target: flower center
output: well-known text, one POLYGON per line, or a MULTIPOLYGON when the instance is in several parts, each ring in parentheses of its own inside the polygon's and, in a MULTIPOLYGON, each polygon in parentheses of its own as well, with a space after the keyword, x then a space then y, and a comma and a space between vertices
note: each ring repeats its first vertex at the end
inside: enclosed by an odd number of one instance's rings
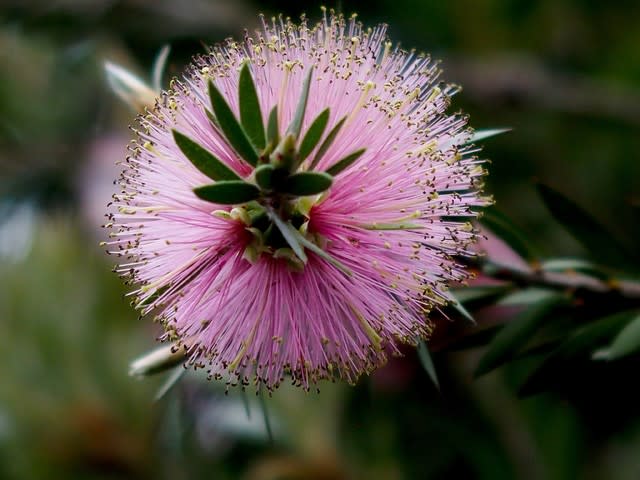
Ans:
POLYGON ((314 66, 308 66, 302 85, 300 97, 292 119, 286 130, 281 135, 278 123, 278 105, 271 108, 265 128, 255 85, 249 67, 249 62, 245 62, 240 71, 238 96, 240 115, 239 120, 211 79, 207 82, 213 111, 205 110, 216 130, 221 134, 241 159, 253 168, 249 176, 242 178, 208 150, 181 133, 174 130, 173 135, 177 145, 193 165, 216 182, 194 188, 194 193, 200 198, 213 203, 234 206, 231 210, 215 210, 215 215, 241 220, 253 237, 245 251, 244 257, 251 262, 256 262, 262 253, 268 253, 277 258, 285 258, 295 270, 302 269, 307 260, 305 249, 313 251, 344 271, 348 270, 324 251, 326 240, 308 231, 310 208, 320 200, 333 183, 333 178, 356 161, 366 150, 360 149, 337 161, 323 171, 318 170, 321 161, 347 120, 347 115, 335 121, 333 127, 325 134, 331 115, 329 107, 319 113, 303 133, 303 127, 314 66))

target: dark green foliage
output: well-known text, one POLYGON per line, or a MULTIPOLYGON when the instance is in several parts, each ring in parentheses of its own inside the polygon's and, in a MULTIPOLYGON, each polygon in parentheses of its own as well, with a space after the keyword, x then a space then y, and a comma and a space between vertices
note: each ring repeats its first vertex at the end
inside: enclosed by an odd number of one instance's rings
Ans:
POLYGON ((247 134, 231 110, 224 97, 211 80, 208 84, 210 98, 216 120, 230 145, 239 155, 251 165, 254 166, 258 163, 258 155, 247 134))
POLYGON ((214 180, 240 180, 240 177, 206 149, 201 146, 186 136, 177 131, 173 130, 173 135, 176 143, 185 156, 190 160, 197 169, 214 180))
POLYGON ((537 183, 537 189, 546 206, 555 219, 578 241, 582 244, 593 258, 623 268, 628 267, 630 261, 637 258, 636 254, 627 250, 625 246, 619 243, 611 232, 607 230, 587 212, 565 196, 560 192, 542 183, 537 183))
POLYGON ((262 119, 262 115, 255 85, 250 71, 248 62, 245 62, 241 70, 239 80, 239 100, 241 124, 249 138, 257 150, 262 150, 265 146, 265 131, 262 119))
POLYGON ((437 388, 439 391, 440 387, 435 367, 430 353, 426 343, 421 339, 418 344, 418 355, 421 363, 426 372, 436 388, 437 388))
POLYGON ((571 375, 574 368, 580 368, 579 362, 588 362, 594 353, 605 347, 639 312, 633 310, 616 313, 599 318, 569 333, 567 337, 530 373, 520 387, 521 394, 526 395, 534 394, 551 387, 555 383, 562 382, 563 378, 571 375))
POLYGON ((272 164, 265 164, 257 167, 255 171, 255 176, 256 182, 261 189, 266 190, 270 190, 274 187, 273 183, 273 179, 275 168, 272 164))
POLYGON ((567 301, 566 295, 553 292, 547 292, 542 299, 525 308, 521 313, 512 318, 506 326, 502 328, 492 341, 484 355, 479 361, 475 373, 476 377, 482 375, 494 369, 510 359, 526 344, 555 309, 567 301))
POLYGON ((194 193, 203 200, 215 203, 222 204, 232 205, 245 203, 260 197, 260 191, 255 185, 239 180, 231 180, 229 181, 221 181, 214 184, 198 187, 194 189, 194 193))
POLYGON ((335 126, 329 132, 319 147, 311 163, 310 164, 309 169, 314 169, 317 165, 320 160, 324 155, 331 145, 336 138, 347 118, 346 116, 337 122, 335 126))
POLYGON ((530 242, 529 237, 509 219, 498 211, 494 206, 484 210, 481 219, 481 223, 485 225, 502 240, 506 242, 510 247, 524 259, 528 261, 534 261, 539 257, 536 251, 530 242))
POLYGON ((294 116, 288 129, 287 128, 287 133, 293 134, 297 138, 300 134, 306 110, 313 71, 312 65, 308 70, 303 81, 302 88, 298 104, 294 116))
POLYGON ((321 193, 328 189, 331 185, 333 180, 331 175, 321 172, 302 172, 291 175, 286 179, 281 187, 282 192, 298 196, 307 196, 321 193))
POLYGON ((337 162, 326 170, 327 173, 333 176, 337 175, 350 166, 367 150, 363 148, 356 151, 346 156, 337 162))
POLYGON ((309 127, 302 140, 299 147, 299 162, 303 162, 317 145, 321 138, 327 125, 330 115, 330 109, 326 107, 316 118, 309 127))

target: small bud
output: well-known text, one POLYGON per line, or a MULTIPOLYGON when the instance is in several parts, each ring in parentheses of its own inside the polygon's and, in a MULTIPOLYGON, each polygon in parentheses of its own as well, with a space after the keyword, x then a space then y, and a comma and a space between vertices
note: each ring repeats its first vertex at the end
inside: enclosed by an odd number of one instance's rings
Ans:
POLYGON ((296 147, 296 137, 292 134, 287 134, 280 142, 276 148, 270 156, 271 163, 277 168, 283 167, 288 169, 295 163, 296 147))

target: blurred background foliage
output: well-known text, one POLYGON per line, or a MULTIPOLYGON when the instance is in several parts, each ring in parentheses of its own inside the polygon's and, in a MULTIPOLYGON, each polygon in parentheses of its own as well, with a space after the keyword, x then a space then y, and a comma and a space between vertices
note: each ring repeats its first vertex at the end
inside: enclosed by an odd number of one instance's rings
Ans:
MULTIPOLYGON (((566 363, 545 393, 521 398, 517 394, 536 357, 530 353, 478 379, 472 378, 484 348, 434 348, 441 391, 434 387, 413 349, 355 387, 323 384, 320 395, 283 388, 265 401, 275 441, 270 442, 258 399, 250 391, 246 397, 190 373, 158 403, 153 400, 163 378, 138 382, 126 375, 129 360, 153 346, 154 326, 138 320, 99 245, 104 212, 130 135, 127 126, 135 115, 107 89, 102 62, 115 61, 147 78, 155 55, 164 43, 172 46, 166 77, 178 75, 191 56, 208 45, 258 26, 257 12, 299 16, 303 7, 297 1, 188 0, 1 0, 0 11, 0 335, 0 479, 79 478, 407 479, 438 478, 521 479, 640 479, 640 426, 634 382, 639 362, 636 355, 611 365, 566 363)), ((469 114, 474 128, 509 127, 514 131, 487 141, 484 152, 492 161, 487 189, 543 257, 587 253, 549 214, 536 192, 535 179, 578 201, 635 251, 640 228, 640 4, 636 1, 524 0, 373 0, 326 5, 349 13, 357 11, 363 23, 388 22, 392 39, 443 59, 444 79, 464 85, 453 105, 469 114)), ((601 297, 583 304, 580 317, 596 318, 606 310, 601 297)), ((479 321, 494 322, 505 313, 494 306, 477 311, 479 321)), ((575 309, 555 311, 554 325, 575 324, 575 309)), ((309 1, 303 8, 312 20, 320 15, 319 5, 309 1)), ((447 330, 437 338, 447 345, 447 330)))

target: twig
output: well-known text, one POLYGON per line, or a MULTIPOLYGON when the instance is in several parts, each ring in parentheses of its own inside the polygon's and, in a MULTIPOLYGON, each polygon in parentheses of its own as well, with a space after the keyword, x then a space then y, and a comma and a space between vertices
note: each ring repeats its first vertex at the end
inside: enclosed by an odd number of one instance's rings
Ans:
POLYGON ((573 271, 561 272, 552 272, 543 270, 539 268, 524 269, 504 264, 500 264, 485 260, 480 260, 480 266, 483 273, 495 279, 512 281, 516 283, 574 290, 586 290, 598 294, 616 294, 629 299, 640 299, 640 283, 626 280, 619 280, 614 278, 603 280, 581 273, 573 271))

